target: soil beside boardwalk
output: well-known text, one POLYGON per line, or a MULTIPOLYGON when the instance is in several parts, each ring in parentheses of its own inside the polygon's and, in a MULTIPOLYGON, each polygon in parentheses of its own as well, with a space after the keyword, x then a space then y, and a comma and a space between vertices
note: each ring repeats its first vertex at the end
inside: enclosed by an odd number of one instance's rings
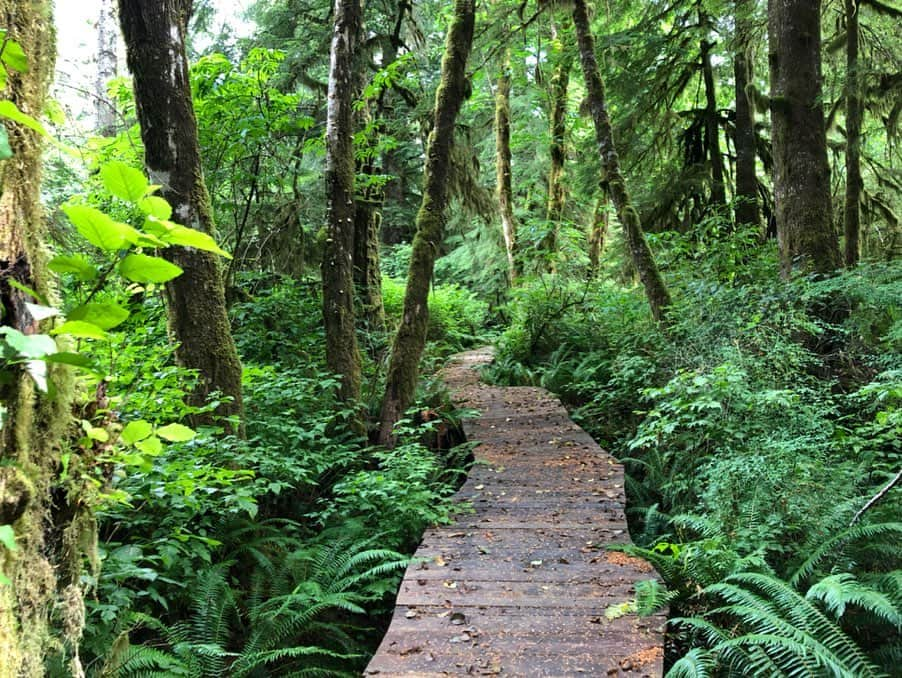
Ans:
POLYGON ((494 387, 480 383, 477 368, 491 361, 491 349, 484 348, 457 355, 442 373, 456 403, 482 413, 464 425, 468 439, 481 442, 474 452, 477 462, 456 497, 472 505, 474 511, 462 513, 454 524, 428 530, 401 585, 391 626, 366 671, 367 676, 505 675, 510 676, 662 676, 664 615, 641 619, 621 611, 634 597, 634 583, 654 575, 645 562, 605 549, 608 544, 627 542, 623 468, 574 423, 558 400, 544 389, 528 387, 494 387))

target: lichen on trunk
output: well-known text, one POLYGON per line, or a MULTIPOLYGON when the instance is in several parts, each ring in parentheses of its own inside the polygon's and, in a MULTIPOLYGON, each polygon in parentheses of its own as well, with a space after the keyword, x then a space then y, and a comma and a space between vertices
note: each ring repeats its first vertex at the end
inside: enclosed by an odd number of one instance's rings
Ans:
POLYGON ((510 99, 511 83, 509 50, 506 50, 500 64, 500 73, 497 79, 495 93, 495 114, 494 121, 496 148, 496 195, 502 226, 502 233, 508 265, 508 283, 513 284, 517 276, 515 254, 517 225, 513 210, 512 173, 510 138, 511 134, 510 111, 510 99))

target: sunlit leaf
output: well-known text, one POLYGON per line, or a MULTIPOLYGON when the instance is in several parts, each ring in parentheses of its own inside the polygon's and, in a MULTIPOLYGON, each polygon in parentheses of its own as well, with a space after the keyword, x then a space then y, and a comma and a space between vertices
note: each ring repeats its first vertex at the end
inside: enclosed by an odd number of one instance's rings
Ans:
POLYGON ((149 183, 143 172, 117 160, 102 165, 100 172, 103 183, 107 190, 115 196, 125 201, 137 204, 145 196, 148 189, 149 183))
POLYGON ((109 330, 115 328, 127 319, 130 314, 128 310, 117 304, 111 303, 96 303, 92 302, 79 306, 72 310, 67 314, 69 320, 79 320, 88 322, 104 330, 109 330))
POLYGON ((188 427, 181 424, 173 423, 166 426, 159 428, 156 432, 159 437, 171 442, 184 442, 192 440, 196 435, 195 431, 188 427))
POLYGON ((129 254, 122 261, 119 266, 120 273, 129 280, 140 283, 164 283, 177 277, 183 272, 181 268, 161 258, 140 254, 129 254))

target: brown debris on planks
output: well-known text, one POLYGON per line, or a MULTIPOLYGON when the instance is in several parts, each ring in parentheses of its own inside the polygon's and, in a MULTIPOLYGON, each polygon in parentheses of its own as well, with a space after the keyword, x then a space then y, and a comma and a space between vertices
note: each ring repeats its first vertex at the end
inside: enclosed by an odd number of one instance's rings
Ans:
POLYGON ((459 354, 443 372, 457 404, 479 410, 481 415, 465 424, 468 438, 482 443, 475 451, 477 462, 457 496, 474 510, 462 513, 454 524, 428 530, 401 584, 391 625, 364 675, 422 677, 455 675, 550 676, 658 676, 662 675, 664 615, 641 619, 634 614, 618 614, 619 606, 634 600, 634 583, 654 576, 650 567, 643 561, 606 549, 607 544, 627 542, 623 468, 570 419, 560 402, 543 389, 527 387, 493 387, 480 383, 477 369, 491 360, 490 348, 459 354))

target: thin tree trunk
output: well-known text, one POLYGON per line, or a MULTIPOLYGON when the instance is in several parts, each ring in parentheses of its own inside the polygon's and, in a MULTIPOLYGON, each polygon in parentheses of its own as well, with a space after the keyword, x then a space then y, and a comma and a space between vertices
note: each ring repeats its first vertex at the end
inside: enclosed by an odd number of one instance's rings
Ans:
POLYGON ((845 0, 847 41, 846 96, 846 177, 844 208, 844 233, 845 237, 844 258, 846 267, 853 267, 859 262, 860 203, 863 184, 860 165, 860 152, 863 109, 860 93, 859 60, 859 4, 857 0, 845 0))
POLYGON ((550 85, 550 130, 551 141, 549 149, 550 163, 548 178, 548 199, 546 215, 549 231, 542 244, 542 253, 548 255, 552 271, 558 244, 560 226, 566 201, 566 192, 563 181, 566 156, 566 136, 567 132, 566 119, 570 73, 573 63, 573 54, 567 42, 559 37, 562 32, 553 26, 553 37, 563 44, 557 56, 558 60, 554 68, 550 85))
POLYGON ((419 372, 419 362, 425 345, 428 320, 428 295, 436 258, 444 236, 444 212, 448 201, 447 182, 456 118, 469 90, 466 73, 466 64, 472 46, 475 18, 475 0, 455 0, 453 19, 447 35, 439 85, 436 94, 433 130, 430 134, 424 171, 425 186, 421 206, 416 219, 417 231, 413 243, 401 322, 393 341, 385 391, 380 417, 380 442, 389 446, 393 442, 392 428, 413 400, 419 372))
MULTIPOLYGON (((720 146, 718 113, 715 83, 710 51, 713 44, 703 39, 700 47, 703 77, 706 101, 705 114, 705 124, 706 144, 709 157, 712 183, 711 192, 711 201, 714 206, 722 207, 726 205, 726 196, 723 159, 720 146)), ((707 25, 708 19, 704 15, 701 19, 703 25, 707 25)))
MULTIPOLYGON (((173 206, 174 220, 211 235, 215 232, 209 198, 202 174, 197 135, 197 125, 192 102, 185 45, 187 25, 191 10, 191 0, 161 0, 154 2, 119 0, 120 20, 126 44, 128 66, 133 75, 137 113, 145 149, 145 163, 152 182, 162 185, 162 196, 173 206)), ((183 269, 184 273, 165 286, 170 331, 177 343, 176 356, 179 364, 198 371, 200 381, 189 399, 192 405, 203 405, 215 391, 224 396, 215 412, 215 416, 241 419, 243 413, 240 363, 230 329, 219 262, 213 254, 183 247, 169 247, 163 251, 165 257, 183 269)), ((205 415, 193 418, 195 424, 213 423, 214 416, 205 415)), ((227 424, 228 428, 240 433, 244 427, 227 424)))
POLYGON ((827 155, 825 123, 822 106, 821 42, 820 29, 820 0, 769 0, 769 50, 775 211, 781 256, 781 273, 788 277, 793 271, 827 273, 836 270, 842 261, 831 212, 830 173, 827 155))
POLYGON ((735 219, 737 226, 760 226, 760 217, 757 186, 756 159, 757 151, 756 147, 754 110, 748 93, 748 89, 753 78, 752 71, 754 60, 751 54, 751 19, 749 15, 752 3, 748 0, 734 0, 736 32, 734 59, 734 70, 736 113, 735 128, 736 166, 735 191, 736 197, 735 219))
POLYGON ((95 95, 94 105, 95 113, 95 124, 97 133, 103 136, 111 136, 115 133, 116 123, 116 111, 107 93, 108 82, 117 76, 118 61, 117 46, 118 32, 115 0, 100 0, 100 4, 97 25, 97 45, 95 95))
POLYGON ((580 58, 586 84, 589 105, 595 126, 600 158, 605 177, 605 189, 609 192, 624 230, 631 258, 643 284, 653 317, 660 322, 664 322, 667 309, 671 303, 669 293, 663 282, 645 238, 636 209, 632 204, 621 170, 605 101, 605 91, 595 54, 594 40, 591 33, 585 0, 573 0, 573 14, 580 52, 580 58))
MULTIPOLYGON (((92 525, 89 508, 57 514, 58 505, 68 503, 65 492, 54 492, 54 481, 58 478, 65 431, 71 420, 72 380, 67 367, 50 364, 46 378, 57 390, 54 396, 38 393, 34 381, 20 368, 6 366, 0 389, 0 525, 14 528, 16 552, 0 546, 0 612, 0 678, 37 678, 45 675, 45 660, 51 655, 67 654, 70 675, 84 676, 77 654, 84 623, 83 593, 79 585, 82 553, 76 549, 62 549, 61 539, 80 539, 82 527, 89 530, 92 525), (62 626, 51 621, 64 619, 62 626)), ((5 122, 12 158, 0 162, 0 325, 28 335, 46 333, 50 328, 35 320, 26 304, 36 300, 12 284, 19 283, 47 297, 51 292, 44 251, 44 216, 40 208, 41 157, 42 143, 38 135, 17 123, 5 122)), ((9 69, 8 82, 2 96, 30 116, 40 117, 55 63, 51 2, 44 1, 0 0, 0 26, 7 31, 8 39, 19 43, 28 59, 29 69, 25 74, 9 69)))
POLYGON ((516 230, 516 222, 513 210, 512 175, 510 138, 511 134, 510 115, 510 95, 511 83, 509 54, 506 50, 501 66, 501 73, 497 80, 495 95, 496 182, 496 193, 502 225, 502 231, 507 259, 509 283, 513 284, 517 276, 517 270, 515 260, 516 230))
POLYGON ((610 215, 607 206, 609 200, 608 196, 603 194, 598 199, 594 213, 592 226, 590 232, 588 245, 589 247, 589 265, 588 278, 593 279, 598 277, 600 266, 601 256, 603 252, 610 220, 610 215))

